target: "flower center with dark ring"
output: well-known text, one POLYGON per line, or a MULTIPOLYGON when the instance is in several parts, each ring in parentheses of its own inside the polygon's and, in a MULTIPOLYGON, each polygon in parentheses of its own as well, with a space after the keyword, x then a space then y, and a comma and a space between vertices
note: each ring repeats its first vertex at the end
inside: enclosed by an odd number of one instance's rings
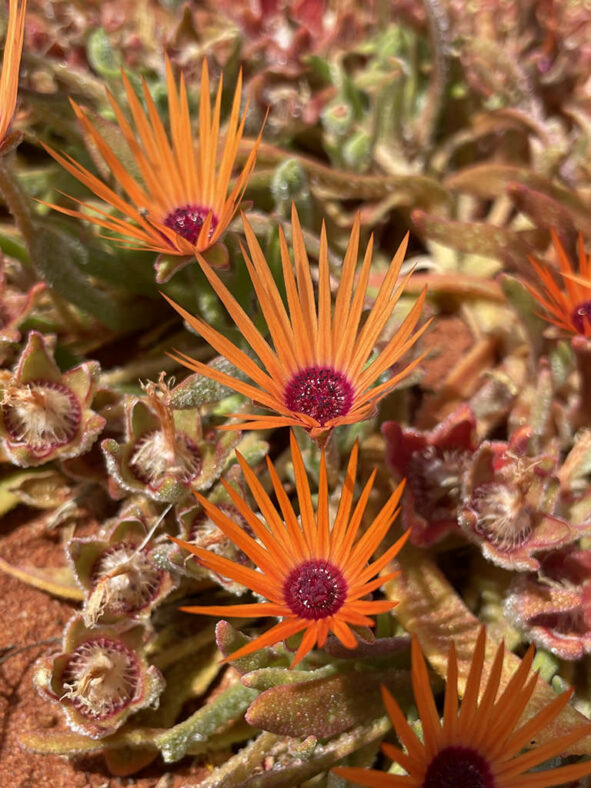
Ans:
MULTIPOLYGON (((185 205, 169 213, 164 220, 164 225, 171 229, 192 244, 196 244, 198 240, 205 221, 211 210, 205 207, 194 205, 185 205)), ((210 239, 218 223, 217 217, 212 212, 209 234, 210 239)))
POLYGON ((344 604, 348 590, 347 583, 340 569, 327 561, 319 559, 305 561, 291 571, 284 583, 283 592, 285 602, 295 615, 303 619, 318 620, 334 615, 344 604))
POLYGON ((323 427, 329 420, 348 414, 352 406, 354 397, 353 387, 347 378, 340 372, 330 367, 324 366, 312 366, 299 371, 295 374, 286 386, 284 397, 286 406, 292 411, 304 414, 313 418, 323 427))
POLYGON ((588 300, 577 305, 573 311, 571 317, 571 321, 577 332, 584 335, 586 325, 591 329, 591 300, 588 300))
POLYGON ((472 748, 461 746, 448 746, 435 755, 429 764, 421 788, 497 788, 496 783, 488 762, 481 754, 472 748))

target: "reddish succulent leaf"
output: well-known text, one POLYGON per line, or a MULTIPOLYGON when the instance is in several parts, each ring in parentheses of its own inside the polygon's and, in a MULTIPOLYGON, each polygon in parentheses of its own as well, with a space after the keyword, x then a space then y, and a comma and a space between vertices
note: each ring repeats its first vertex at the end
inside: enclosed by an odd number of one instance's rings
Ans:
POLYGON ((576 238, 576 232, 570 211, 561 203, 544 193, 518 183, 510 183, 507 187, 508 193, 518 208, 532 219, 536 226, 548 229, 555 229, 563 245, 567 248, 574 245, 576 238))
POLYGON ((125 747, 105 751, 104 755, 107 767, 112 774, 119 777, 124 777, 135 773, 151 763, 158 757, 158 753, 154 750, 149 748, 129 748, 125 747))
POLYGON ((354 671, 330 678, 273 687, 267 690, 254 700, 246 714, 246 719, 251 725, 277 734, 298 737, 313 735, 319 738, 326 738, 340 734, 354 726, 365 723, 382 715, 383 707, 380 691, 380 683, 386 684, 404 706, 405 698, 410 699, 410 684, 407 671, 387 671, 361 673, 354 671), (358 702, 363 697, 363 703, 358 702))

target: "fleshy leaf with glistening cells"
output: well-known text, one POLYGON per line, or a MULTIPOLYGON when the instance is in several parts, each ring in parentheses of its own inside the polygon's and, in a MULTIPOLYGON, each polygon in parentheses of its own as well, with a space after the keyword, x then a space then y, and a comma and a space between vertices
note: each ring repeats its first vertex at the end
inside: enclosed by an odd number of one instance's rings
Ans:
POLYGON ((207 741, 214 734, 227 727, 240 718, 250 703, 258 695, 257 691, 243 686, 240 682, 236 682, 212 699, 187 719, 162 733, 155 736, 154 740, 162 754, 163 760, 167 763, 178 761, 189 752, 195 752, 196 745, 203 744, 203 751, 207 750, 207 741))
POLYGON ((382 716, 383 708, 380 692, 380 684, 384 684, 392 690, 403 704, 411 699, 408 671, 398 670, 383 670, 378 672, 349 671, 332 677, 308 680, 271 687, 254 700, 246 714, 247 721, 254 727, 282 735, 301 738, 311 735, 324 739, 343 733, 351 728, 382 716), (358 702, 361 696, 364 703, 358 702))
MULTIPOLYGON (((245 788, 283 788, 287 785, 298 785, 309 778, 327 770, 343 758, 356 752, 381 740, 391 727, 387 718, 382 716, 378 720, 354 728, 327 742, 319 742, 307 758, 297 757, 302 754, 293 751, 293 740, 266 732, 259 735, 253 742, 231 758, 199 784, 200 788, 225 788, 230 785, 239 785, 245 788)), ((198 788, 195 784, 184 788, 198 788)))
MULTIPOLYGON (((279 647, 274 648, 264 648, 240 658, 231 661, 231 665, 242 675, 272 665, 278 665, 286 667, 290 661, 290 656, 279 647)), ((227 621, 221 619, 216 626, 216 641, 222 655, 226 658, 247 644, 253 639, 236 629, 227 621)))

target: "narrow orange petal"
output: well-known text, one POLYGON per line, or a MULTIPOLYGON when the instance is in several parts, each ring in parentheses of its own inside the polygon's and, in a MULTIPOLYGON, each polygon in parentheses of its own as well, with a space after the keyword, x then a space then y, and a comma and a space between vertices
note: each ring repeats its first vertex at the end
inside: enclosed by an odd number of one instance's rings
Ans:
POLYGON ((338 565, 346 565, 351 549, 359 528, 378 470, 374 468, 358 500, 352 515, 349 520, 347 527, 340 542, 334 545, 334 549, 332 555, 332 561, 338 565))
POLYGON ((295 667, 315 646, 317 639, 317 622, 309 622, 307 629, 305 631, 301 642, 290 665, 291 668, 295 667))
POLYGON ((310 487, 302 455, 293 431, 290 431, 290 444, 298 501, 300 509, 300 519, 305 539, 309 549, 309 555, 312 557, 316 555, 317 545, 317 540, 316 519, 312 503, 310 487))
POLYGON ((425 763, 426 757, 425 747, 416 734, 410 726, 405 716, 394 698, 383 684, 381 690, 382 697, 387 713, 391 720, 398 737, 415 763, 420 766, 425 763))
POLYGON ((357 439, 351 452, 340 497, 339 505, 331 533, 331 552, 329 557, 332 561, 335 550, 335 546, 339 545, 346 532, 349 520, 355 485, 359 447, 357 439))
POLYGON ((169 538, 183 548, 197 556, 200 562, 205 566, 224 576, 244 585, 264 597, 278 604, 283 604, 282 595, 275 592, 275 587, 264 574, 236 563, 222 556, 218 555, 189 543, 171 536, 169 538))
POLYGON ((0 80, 0 142, 4 139, 13 117, 16 106, 18 91, 19 72, 23 46, 26 10, 26 0, 10 0, 8 20, 0 80))
POLYGON ((268 646, 273 645, 287 638, 308 627, 309 622, 298 619, 294 620, 290 619, 279 623, 241 648, 240 648, 225 658, 225 662, 233 661, 268 646))
POLYGON ((424 658, 417 637, 413 635, 411 646, 412 656, 412 666, 411 677, 415 700, 423 728, 426 757, 430 761, 438 750, 438 745, 441 734, 439 715, 437 711, 431 689, 429 676, 424 658))
POLYGON ((458 722, 459 730, 464 734, 469 735, 476 713, 485 654, 486 631, 483 625, 479 630, 462 701, 458 722))
POLYGON ((279 605, 271 603, 253 603, 249 604, 207 606, 182 606, 178 608, 180 611, 196 614, 224 617, 251 618, 249 617, 284 616, 290 612, 284 605, 279 605))

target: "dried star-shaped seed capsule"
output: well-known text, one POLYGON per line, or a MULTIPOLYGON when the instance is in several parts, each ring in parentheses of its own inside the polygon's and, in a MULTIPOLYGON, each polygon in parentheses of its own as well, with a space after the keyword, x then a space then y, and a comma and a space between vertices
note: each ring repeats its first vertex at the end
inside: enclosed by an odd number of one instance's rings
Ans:
POLYGON ((124 619, 140 619, 148 617, 153 609, 173 587, 173 582, 169 574, 158 568, 151 559, 151 541, 144 544, 149 528, 141 514, 127 513, 116 521, 108 538, 101 539, 96 537, 71 539, 67 548, 76 578, 87 594, 82 616, 86 626, 94 626, 98 623, 109 624, 124 619))
POLYGON ((95 441, 105 424, 105 420, 90 409, 99 370, 98 362, 86 362, 62 374, 53 359, 46 340, 40 333, 32 331, 14 372, 9 380, 1 382, 0 435, 5 453, 12 462, 23 467, 40 465, 51 460, 69 458, 85 453, 95 441))
POLYGON ((449 417, 430 432, 401 427, 397 422, 391 421, 383 423, 382 431, 387 443, 386 458, 398 481, 406 477, 406 485, 402 506, 403 525, 410 530, 410 541, 415 545, 425 547, 440 541, 449 533, 461 533, 457 518, 461 495, 463 476, 469 466, 470 459, 477 448, 476 429, 476 419, 468 405, 461 405, 449 417))
POLYGON ((538 576, 528 575, 516 577, 511 586, 505 605, 506 616, 516 625, 524 631, 529 639, 562 659, 579 660, 586 654, 591 654, 591 550, 582 550, 571 547, 549 553, 543 558, 538 576))
POLYGON ((216 434, 212 440, 206 440, 203 435, 198 409, 174 409, 170 403, 170 390, 161 377, 158 384, 151 382, 145 386, 145 397, 128 397, 125 404, 126 433, 124 444, 118 444, 113 438, 103 441, 102 446, 109 472, 121 487, 131 492, 140 492, 157 501, 176 503, 189 496, 192 489, 201 490, 209 488, 221 474, 227 457, 241 436, 236 432, 226 436, 216 434))
POLYGON ((146 707, 158 705, 160 695, 164 687, 164 680, 157 668, 148 665, 142 650, 144 629, 137 626, 122 633, 110 628, 87 628, 76 614, 66 627, 62 653, 52 656, 44 656, 38 661, 34 679, 37 689, 44 695, 61 704, 69 726, 75 732, 99 739, 114 733, 130 715, 146 707))
POLYGON ((460 512, 459 521, 467 536, 480 547, 485 558, 506 569, 521 571, 536 571, 541 564, 533 554, 565 546, 591 530, 591 524, 573 525, 562 518, 554 515, 559 492, 559 482, 555 474, 556 458, 550 455, 528 457, 527 450, 532 431, 528 426, 515 431, 508 443, 484 441, 474 455, 471 466, 465 477, 462 496, 465 504, 460 512))

